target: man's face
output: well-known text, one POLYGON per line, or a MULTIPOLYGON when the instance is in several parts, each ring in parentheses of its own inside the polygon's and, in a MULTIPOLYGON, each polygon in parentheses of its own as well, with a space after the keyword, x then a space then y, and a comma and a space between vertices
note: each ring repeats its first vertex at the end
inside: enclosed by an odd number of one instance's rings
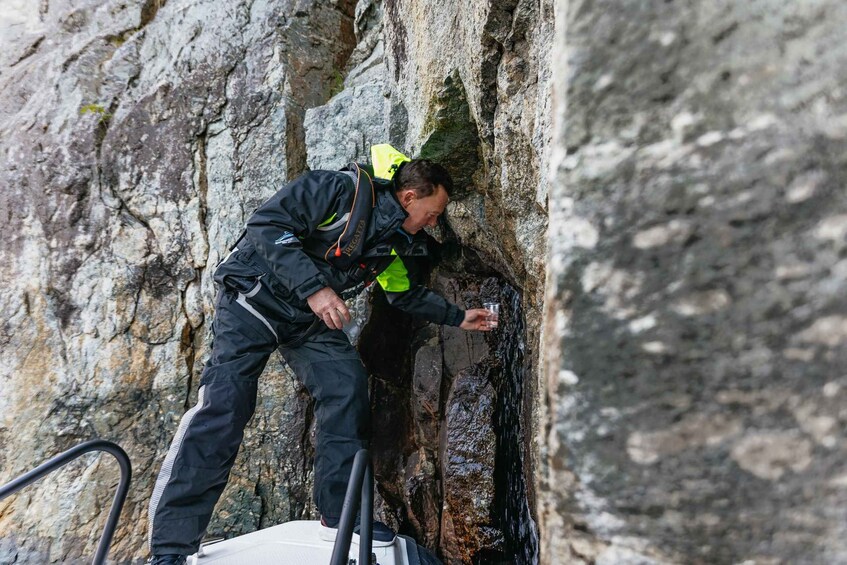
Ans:
POLYGON ((399 194, 399 201, 409 215, 401 226, 407 233, 414 234, 427 226, 435 226, 439 217, 443 212, 449 199, 446 190, 439 184, 430 196, 419 198, 413 190, 401 190, 399 194))

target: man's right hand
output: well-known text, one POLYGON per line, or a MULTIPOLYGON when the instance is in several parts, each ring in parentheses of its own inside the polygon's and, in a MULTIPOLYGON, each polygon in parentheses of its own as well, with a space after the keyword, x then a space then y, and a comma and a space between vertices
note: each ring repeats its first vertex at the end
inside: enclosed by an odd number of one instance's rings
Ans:
POLYGON ((459 327, 464 330, 491 331, 496 327, 496 318, 486 309, 477 308, 475 309, 466 310, 464 319, 459 327), (491 322, 495 322, 495 325, 491 325, 491 322))
POLYGON ((331 288, 326 287, 307 297, 308 305, 315 314, 331 329, 342 329, 345 323, 350 321, 351 317, 349 312, 345 304, 331 288))

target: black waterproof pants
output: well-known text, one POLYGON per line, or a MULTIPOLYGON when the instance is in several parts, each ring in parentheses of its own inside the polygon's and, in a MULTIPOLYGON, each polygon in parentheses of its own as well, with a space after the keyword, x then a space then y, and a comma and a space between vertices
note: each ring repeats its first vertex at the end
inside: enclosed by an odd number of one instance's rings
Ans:
POLYGON ((241 442, 245 426, 252 416, 256 405, 257 381, 274 349, 278 349, 315 400, 315 414, 317 421, 314 501, 323 516, 339 516, 355 453, 365 445, 369 415, 367 375, 359 355, 342 331, 329 329, 323 324, 290 324, 279 315, 276 298, 259 283, 249 294, 221 293, 218 297, 213 325, 214 338, 212 352, 202 374, 197 404, 184 414, 160 471, 149 506, 149 537, 152 554, 191 554, 197 551, 216 504, 225 486, 241 442))

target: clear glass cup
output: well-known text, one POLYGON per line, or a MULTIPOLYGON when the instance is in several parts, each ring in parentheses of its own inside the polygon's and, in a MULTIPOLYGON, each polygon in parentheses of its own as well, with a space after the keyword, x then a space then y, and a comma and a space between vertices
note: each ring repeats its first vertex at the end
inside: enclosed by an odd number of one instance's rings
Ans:
POLYGON ((487 320, 487 328, 497 328, 499 323, 499 316, 500 304, 495 302, 483 303, 483 307, 489 312, 489 316, 487 320))

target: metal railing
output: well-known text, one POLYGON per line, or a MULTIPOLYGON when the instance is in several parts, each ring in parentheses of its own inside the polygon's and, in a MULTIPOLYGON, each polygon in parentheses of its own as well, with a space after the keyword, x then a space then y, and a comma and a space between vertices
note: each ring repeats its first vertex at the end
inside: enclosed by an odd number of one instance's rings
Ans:
POLYGON ((86 453, 94 451, 103 451, 111 454, 117 459, 121 471, 120 482, 116 493, 93 560, 93 565, 100 565, 104 563, 112 540, 123 505, 126 499, 131 478, 131 463, 127 454, 122 448, 113 442, 98 439, 83 443, 60 454, 50 459, 34 469, 18 477, 12 481, 0 487, 0 500, 4 499, 86 453))
POLYGON ((367 449, 361 449, 356 453, 344 500, 331 560, 329 565, 347 565, 349 548, 352 540, 356 512, 360 509, 359 555, 358 565, 371 565, 373 516, 373 492, 374 486, 372 465, 367 449), (360 490, 360 497, 355 496, 360 490))

